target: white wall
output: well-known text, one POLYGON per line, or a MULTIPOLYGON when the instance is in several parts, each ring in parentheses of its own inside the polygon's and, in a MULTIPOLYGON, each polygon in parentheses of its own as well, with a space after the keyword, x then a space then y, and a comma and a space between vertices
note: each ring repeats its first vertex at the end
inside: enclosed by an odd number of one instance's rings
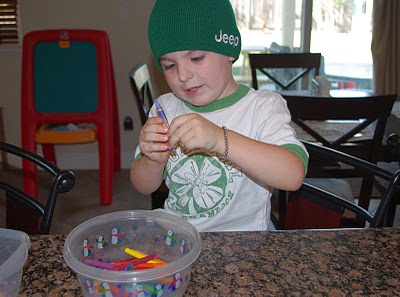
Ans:
MULTIPOLYGON (((22 35, 34 30, 68 28, 91 29, 98 29, 108 32, 111 44, 118 99, 121 135, 122 168, 129 168, 137 142, 140 123, 136 105, 129 81, 128 71, 137 63, 147 63, 149 66, 156 94, 160 94, 168 90, 160 72, 155 68, 147 37, 147 22, 155 0, 82 0, 20 0, 20 8, 21 30, 22 35), (134 131, 123 131, 123 121, 126 116, 134 118, 134 131)), ((21 46, 0 46, 0 103, 3 107, 6 141, 17 145, 21 144, 20 92, 21 82, 21 46)), ((61 167, 72 169, 90 169, 98 167, 97 143, 92 144, 56 146, 58 163, 61 167)), ((15 163, 12 158, 9 163, 15 163)), ((41 151, 39 146, 37 151, 41 151)))

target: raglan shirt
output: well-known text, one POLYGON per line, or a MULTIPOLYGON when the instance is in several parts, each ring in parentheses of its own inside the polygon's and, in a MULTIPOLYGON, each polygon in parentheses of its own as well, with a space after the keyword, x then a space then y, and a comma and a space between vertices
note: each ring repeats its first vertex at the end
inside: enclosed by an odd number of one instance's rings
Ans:
MULTIPOLYGON (((165 212, 178 215, 192 223, 200 231, 216 232, 221 231, 247 231, 266 230, 269 222, 271 208, 270 201, 272 190, 261 186, 247 176, 233 164, 221 161, 217 156, 200 153, 192 154, 186 154, 178 147, 175 155, 171 155, 164 170, 165 182, 169 189, 169 195, 165 202, 164 208, 165 212)), ((284 99, 279 95, 268 90, 256 91, 245 86, 241 85, 236 92, 224 98, 217 100, 206 106, 194 106, 180 100, 171 93, 160 96, 158 100, 163 108, 167 117, 170 121, 175 117, 191 113, 196 113, 215 124, 256 140, 285 147, 299 155, 306 167, 308 162, 308 155, 305 148, 295 136, 295 132, 290 125, 291 116, 284 99)), ((136 150, 135 159, 141 157, 139 145, 136 150)), ((150 117, 157 115, 154 106, 150 110, 150 117)))

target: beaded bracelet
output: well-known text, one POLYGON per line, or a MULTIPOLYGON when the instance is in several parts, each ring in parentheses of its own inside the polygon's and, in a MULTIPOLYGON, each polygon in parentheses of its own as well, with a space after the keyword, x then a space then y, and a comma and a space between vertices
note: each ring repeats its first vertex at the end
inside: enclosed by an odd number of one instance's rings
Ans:
POLYGON ((228 139, 227 130, 225 126, 222 126, 223 131, 224 135, 225 149, 224 155, 219 157, 221 161, 227 161, 228 159, 229 146, 228 139))

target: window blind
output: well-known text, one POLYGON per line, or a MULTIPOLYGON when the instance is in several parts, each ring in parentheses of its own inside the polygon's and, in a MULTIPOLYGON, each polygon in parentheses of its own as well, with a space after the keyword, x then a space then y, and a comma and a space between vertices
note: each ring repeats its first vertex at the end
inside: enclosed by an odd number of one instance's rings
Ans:
POLYGON ((0 0, 0 45, 5 44, 15 44, 19 43, 17 14, 18 12, 18 0, 0 0))

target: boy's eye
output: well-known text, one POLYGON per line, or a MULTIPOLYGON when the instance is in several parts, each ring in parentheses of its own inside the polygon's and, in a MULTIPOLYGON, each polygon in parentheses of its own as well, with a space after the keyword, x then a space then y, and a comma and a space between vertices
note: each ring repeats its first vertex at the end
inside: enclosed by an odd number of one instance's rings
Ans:
POLYGON ((201 55, 201 56, 192 57, 191 60, 194 61, 194 62, 203 60, 205 57, 205 55, 201 55))
POLYGON ((175 65, 176 64, 169 64, 167 65, 163 65, 164 70, 168 70, 172 69, 175 65))

